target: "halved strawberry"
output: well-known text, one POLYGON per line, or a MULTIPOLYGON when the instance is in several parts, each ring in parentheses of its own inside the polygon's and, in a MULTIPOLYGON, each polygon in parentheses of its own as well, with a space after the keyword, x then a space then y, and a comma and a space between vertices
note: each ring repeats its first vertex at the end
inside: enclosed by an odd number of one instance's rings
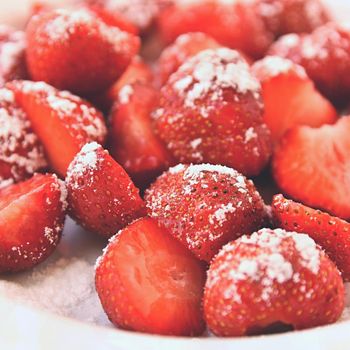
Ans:
POLYGON ((135 182, 140 186, 144 188, 171 165, 173 164, 172 158, 163 144, 154 133, 152 126, 151 113, 156 107, 159 101, 159 93, 149 84, 137 83, 125 85, 120 91, 119 96, 113 109, 111 117, 110 142, 110 149, 113 156, 124 168, 135 182))
POLYGON ((65 217, 66 201, 66 191, 64 183, 58 179, 56 175, 46 175, 36 174, 31 179, 24 182, 9 186, 0 190, 0 272, 13 272, 28 269, 38 264, 50 256, 60 239, 63 227, 65 217))
POLYGON ((197 260, 179 243, 166 232, 158 227, 155 220, 148 218, 143 218, 133 223, 113 237, 106 249, 104 255, 98 260, 96 268, 96 289, 103 307, 109 318, 117 327, 155 334, 172 335, 201 335, 205 327, 202 314, 201 303, 205 278, 205 271, 201 263, 197 260))
POLYGON ((273 173, 277 183, 284 193, 301 202, 312 207, 324 209, 330 213, 345 219, 350 219, 350 178, 349 174, 350 164, 350 137, 350 117, 341 117, 335 125, 325 125, 319 128, 313 128, 305 126, 296 127, 287 132, 281 141, 280 145, 276 148, 273 161, 273 173))
POLYGON ((307 234, 319 244, 336 264, 345 280, 350 280, 350 223, 321 211, 313 209, 302 204, 284 198, 280 193, 273 198, 272 207, 273 219, 277 227, 298 232, 307 234))
POLYGON ((107 237, 111 236, 134 220, 146 214, 144 203, 139 194, 139 190, 134 185, 125 171, 101 146, 94 142, 85 145, 76 156, 70 165, 67 173, 66 182, 68 190, 68 199, 70 214, 83 226, 87 229, 107 237))
POLYGON ((272 137, 275 142, 279 140, 287 130, 296 125, 308 125, 313 127, 317 127, 323 124, 334 123, 337 118, 337 112, 330 102, 326 99, 316 90, 313 82, 306 74, 303 68, 289 60, 275 56, 267 56, 262 60, 256 62, 252 67, 254 73, 262 84, 262 93, 265 107, 264 118, 265 122, 271 131, 272 137))
POLYGON ((42 82, 16 81, 8 84, 8 88, 15 92, 15 99, 25 112, 31 123, 33 129, 44 146, 45 151, 51 166, 54 170, 64 177, 69 164, 84 144, 91 141, 104 142, 106 134, 106 128, 102 114, 95 109, 92 105, 76 96, 64 91, 59 91, 52 87, 42 82))

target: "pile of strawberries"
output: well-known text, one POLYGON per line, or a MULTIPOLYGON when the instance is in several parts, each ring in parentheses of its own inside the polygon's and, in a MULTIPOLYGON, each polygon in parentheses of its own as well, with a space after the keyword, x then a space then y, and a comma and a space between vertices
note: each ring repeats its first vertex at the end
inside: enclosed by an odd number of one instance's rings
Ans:
POLYGON ((45 260, 59 243, 67 213, 87 230, 111 239, 96 265, 96 289, 105 312, 116 327, 162 335, 202 335, 206 328, 217 336, 240 336, 314 327, 336 322, 344 309, 345 296, 344 281, 350 280, 350 217, 350 116, 339 116, 350 100, 350 26, 335 23, 319 0, 169 0, 131 0, 127 2, 114 0, 83 0, 69 9, 54 9, 47 6, 37 6, 23 33, 4 26, 0 28, 0 273, 26 270, 45 260), (250 178, 270 189, 275 183, 283 194, 276 194, 268 206, 250 178), (161 53, 159 58, 149 62, 149 51, 161 53))

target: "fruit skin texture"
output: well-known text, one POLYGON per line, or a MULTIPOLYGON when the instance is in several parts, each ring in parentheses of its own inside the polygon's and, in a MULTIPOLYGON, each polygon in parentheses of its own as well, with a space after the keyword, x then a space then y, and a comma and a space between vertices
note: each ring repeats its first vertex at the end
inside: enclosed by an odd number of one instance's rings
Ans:
POLYGON ((166 145, 173 157, 180 163, 205 163, 225 165, 231 167, 248 176, 258 175, 267 163, 271 153, 271 142, 270 133, 263 121, 263 109, 260 84, 252 74, 246 62, 237 51, 224 48, 213 50, 205 50, 185 62, 169 79, 161 90, 160 107, 154 114, 154 123, 156 132, 166 145))
POLYGON ((74 11, 58 10, 43 12, 32 18, 27 27, 27 36, 28 44, 27 57, 28 69, 33 80, 46 82, 60 89, 65 89, 78 94, 87 95, 95 93, 107 88, 124 72, 134 55, 138 52, 140 44, 139 38, 117 28, 108 26, 94 14, 84 9, 74 11))
POLYGON ((46 174, 48 175, 36 174, 30 179, 20 183, 12 185, 0 190, 0 272, 15 272, 29 269, 40 263, 50 256, 53 252, 60 240, 65 220, 66 200, 66 191, 64 182, 58 179, 56 175, 46 174))
POLYGON ((270 130, 273 141, 277 142, 287 130, 296 125, 308 125, 314 127, 318 127, 324 124, 331 124, 337 121, 337 112, 331 103, 320 94, 316 89, 312 80, 308 78, 304 69, 300 66, 287 59, 276 56, 267 56, 263 59, 255 62, 251 69, 262 84, 262 93, 264 104, 264 120, 270 130))
POLYGON ((342 274, 343 279, 350 281, 350 224, 343 220, 318 210, 305 206, 302 204, 284 198, 282 194, 273 196, 272 209, 273 219, 276 227, 280 227, 286 230, 293 230, 302 233, 306 233, 319 244, 336 264, 342 274))
POLYGON ((121 89, 111 113, 111 124, 109 142, 111 154, 123 167, 137 185, 142 188, 147 188, 152 181, 164 171, 175 163, 164 145, 155 134, 152 126, 151 113, 158 106, 159 98, 159 92, 149 84, 135 82, 137 83, 126 85, 121 89))
POLYGON ((61 176, 65 177, 68 166, 80 149, 88 142, 95 141, 103 144, 106 138, 107 130, 102 114, 98 111, 88 102, 66 91, 60 91, 47 84, 42 82, 20 81, 14 81, 6 85, 8 89, 14 92, 17 104, 23 109, 31 123, 32 129, 42 143, 44 147, 46 155, 52 169, 61 176))
POLYGON ((226 167, 205 164, 199 165, 184 165, 180 164, 166 172, 157 179, 145 193, 145 200, 149 211, 149 215, 157 220, 161 226, 165 228, 200 259, 209 262, 224 244, 244 234, 250 233, 260 228, 265 219, 265 210, 264 203, 252 182, 234 170, 226 167))
POLYGON ((67 174, 66 181, 68 192, 69 213, 80 224, 88 230, 109 238, 119 230, 127 225, 134 220, 145 215, 145 205, 139 194, 139 190, 134 185, 124 169, 96 142, 86 144, 76 156, 70 165, 67 174))
POLYGON ((273 329, 282 324, 291 326, 295 329, 304 329, 334 323, 340 316, 344 308, 345 298, 344 285, 340 274, 335 265, 309 236, 300 234, 287 232, 283 230, 263 229, 250 236, 244 236, 226 245, 212 261, 208 274, 204 296, 204 311, 207 324, 210 330, 218 336, 239 336, 265 333, 266 329, 273 329))
POLYGON ((200 262, 193 257, 189 252, 166 232, 158 227, 157 222, 149 218, 143 218, 136 221, 121 231, 112 238, 103 255, 97 262, 95 279, 97 292, 103 307, 112 323, 122 328, 154 334, 171 335, 201 335, 205 328, 201 307, 201 303, 205 278, 205 270, 200 262))
POLYGON ((350 165, 350 158, 348 154, 350 147, 350 117, 341 117, 335 125, 325 125, 319 128, 312 128, 305 126, 299 126, 292 129, 287 132, 275 150, 273 160, 273 175, 281 191, 288 196, 309 206, 327 211, 331 214, 346 219, 350 219, 350 206, 349 197, 350 179, 347 171, 350 165))

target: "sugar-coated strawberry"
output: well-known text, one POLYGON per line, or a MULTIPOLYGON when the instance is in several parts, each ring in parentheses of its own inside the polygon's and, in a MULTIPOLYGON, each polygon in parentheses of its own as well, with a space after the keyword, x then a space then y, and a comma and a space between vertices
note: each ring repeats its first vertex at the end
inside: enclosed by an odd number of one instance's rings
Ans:
POLYGON ((208 49, 215 49, 220 47, 217 41, 210 36, 206 34, 199 32, 195 32, 191 33, 186 33, 181 35, 170 45, 164 49, 158 61, 158 66, 159 82, 161 86, 168 80, 169 76, 173 73, 189 58, 194 56, 201 51, 208 49))
POLYGON ((299 35, 295 34, 290 34, 282 37, 269 49, 269 54, 276 55, 288 58, 304 67, 309 77, 313 80, 320 91, 333 100, 342 102, 350 97, 350 29, 348 26, 332 23, 328 24, 318 28, 310 34, 299 35))
POLYGON ((79 9, 74 11, 60 10, 46 11, 41 13, 31 19, 26 29, 28 42, 27 57, 28 69, 33 80, 44 81, 60 89, 66 89, 73 92, 86 95, 98 92, 110 86, 125 70, 139 49, 140 43, 139 38, 116 27, 108 26, 93 13, 85 9, 79 9))
POLYGON ((155 334, 188 336, 193 335, 201 335, 205 327, 202 314, 201 305, 205 280, 205 270, 197 259, 165 231, 159 227, 153 219, 143 218, 136 221, 113 237, 105 250, 104 255, 97 261, 96 270, 96 289, 103 307, 111 322, 121 328, 155 334))
POLYGON ((342 277, 346 280, 350 280, 350 224, 342 219, 330 215, 324 212, 303 205, 283 197, 280 193, 279 195, 274 196, 272 206, 273 219, 276 226, 285 229, 307 234, 314 239, 316 243, 320 245, 334 262, 342 273, 342 277))
POLYGON ((20 183, 11 185, 0 190, 0 272, 14 272, 28 269, 38 264, 51 255, 60 240, 65 218, 66 202, 66 190, 64 182, 58 179, 56 175, 46 175, 36 174, 30 179, 20 183))
POLYGON ((213 37, 221 44, 232 48, 241 50, 252 57, 259 58, 264 54, 273 41, 274 37, 267 27, 264 19, 255 6, 251 6, 248 1, 233 1, 207 0, 187 1, 175 0, 170 6, 166 6, 160 13, 158 17, 158 23, 160 34, 165 42, 170 43, 174 41, 179 35, 191 32, 203 32, 213 37))
POLYGON ((278 185, 285 194, 309 206, 326 210, 330 213, 345 219, 350 219, 350 178, 348 172, 350 165, 350 156, 349 152, 350 146, 350 117, 342 117, 335 125, 325 125, 319 128, 313 128, 305 126, 296 127, 287 132, 276 149, 273 161, 273 174, 278 185))
POLYGON ((145 205, 139 194, 139 190, 134 185, 125 171, 109 154, 108 152, 95 142, 85 145, 73 160, 68 169, 66 180, 68 195, 69 211, 72 217, 85 228, 106 237, 111 236, 134 220, 145 215, 145 205))
POLYGON ((248 234, 260 228, 264 220, 265 212, 264 203, 252 182, 231 168, 215 165, 204 164, 198 165, 184 165, 180 164, 170 169, 156 180, 146 192, 145 196, 146 204, 152 217, 158 220, 160 225, 164 227, 199 258, 208 262, 224 244, 244 234, 248 234))
POLYGON ((160 107, 154 115, 156 131, 176 160, 183 163, 208 163, 225 165, 236 169, 246 175, 258 175, 267 163, 271 152, 271 135, 266 125, 263 121, 263 106, 261 96, 261 86, 257 79, 253 76, 247 63, 237 51, 224 48, 213 50, 206 50, 199 53, 185 62, 169 79, 161 90, 160 107))
POLYGON ((272 137, 275 142, 279 140, 287 130, 296 125, 308 125, 314 127, 318 127, 324 124, 333 123, 337 120, 337 112, 330 102, 326 99, 316 90, 313 81, 306 74, 305 70, 300 66, 287 59, 276 56, 266 56, 265 58, 255 63, 252 67, 254 73, 260 81, 262 85, 262 92, 264 103, 264 120, 271 132, 272 137))
POLYGON ((68 166, 83 145, 91 141, 104 142, 107 133, 105 123, 102 114, 95 109, 92 105, 78 97, 66 91, 60 91, 47 84, 42 82, 20 81, 14 81, 7 85, 10 90, 14 91, 16 101, 26 114, 31 123, 32 128, 44 147, 46 155, 53 170, 64 177, 68 166))
POLYGON ((109 142, 111 154, 123 167, 135 182, 138 185, 143 188, 147 187, 154 179, 173 164, 172 158, 164 145, 154 133, 152 125, 151 114, 154 109, 158 106, 159 94, 155 88, 148 84, 136 82, 136 83, 126 85, 121 89, 117 100, 111 115, 111 124, 109 142))
POLYGON ((12 28, 5 25, 0 25, 0 85, 3 85, 7 82, 16 79, 26 79, 28 74, 27 71, 25 56, 26 46, 26 42, 25 33, 21 31, 12 28))
POLYGON ((210 267, 206 284, 204 298, 204 312, 208 327, 215 334, 221 336, 237 336, 259 334, 280 328, 304 329, 333 323, 338 320, 344 308, 345 299, 344 286, 340 273, 334 264, 309 236, 279 229, 263 229, 250 236, 244 236, 226 245, 213 260, 210 267))

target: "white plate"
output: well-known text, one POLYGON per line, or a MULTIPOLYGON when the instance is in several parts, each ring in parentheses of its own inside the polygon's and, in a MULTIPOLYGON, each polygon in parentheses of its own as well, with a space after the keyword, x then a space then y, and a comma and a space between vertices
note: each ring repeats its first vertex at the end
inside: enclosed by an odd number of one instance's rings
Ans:
MULTIPOLYGON (((93 265, 105 244, 104 240, 84 232, 70 220, 68 220, 62 241, 54 255, 46 262, 31 272, 12 276, 0 281, 0 349, 8 350, 19 349, 35 350, 78 349, 159 350, 218 350, 251 350, 255 349, 278 350, 312 349, 337 350, 350 350, 350 321, 345 321, 329 326, 298 332, 267 336, 234 339, 214 338, 181 338, 154 336, 117 330, 112 327, 103 312, 94 289, 93 279, 94 279, 93 265)), ((0 22, 21 25, 30 7, 31 0, 0 0, 0 22)), ((342 20, 350 19, 350 0, 327 0, 338 18, 342 20)), ((55 2, 64 3, 68 0, 60 0, 55 2)))

